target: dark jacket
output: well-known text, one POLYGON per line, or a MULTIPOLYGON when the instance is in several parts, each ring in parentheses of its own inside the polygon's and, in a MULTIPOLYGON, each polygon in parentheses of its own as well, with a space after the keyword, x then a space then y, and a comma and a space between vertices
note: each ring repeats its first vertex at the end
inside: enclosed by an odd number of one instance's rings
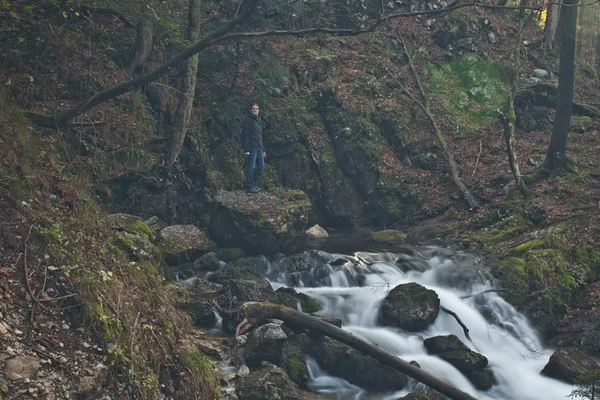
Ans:
POLYGON ((241 146, 243 150, 247 152, 251 150, 259 149, 263 149, 262 134, 262 121, 260 116, 256 116, 249 114, 245 119, 243 123, 241 134, 241 146))

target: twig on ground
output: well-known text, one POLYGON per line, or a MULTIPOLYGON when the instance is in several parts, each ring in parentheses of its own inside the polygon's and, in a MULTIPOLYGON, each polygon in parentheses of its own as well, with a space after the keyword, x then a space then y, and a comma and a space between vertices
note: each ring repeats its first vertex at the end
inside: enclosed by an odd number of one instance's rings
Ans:
MULTIPOLYGON (((40 303, 40 302, 33 293, 29 280, 29 273, 27 263, 27 252, 28 242, 33 228, 32 224, 29 229, 28 233, 25 239, 24 244, 23 258, 24 272, 25 281, 28 292, 33 301, 40 306, 43 310, 48 311, 47 307, 40 303)), ((31 311, 33 314, 33 307, 31 311)))

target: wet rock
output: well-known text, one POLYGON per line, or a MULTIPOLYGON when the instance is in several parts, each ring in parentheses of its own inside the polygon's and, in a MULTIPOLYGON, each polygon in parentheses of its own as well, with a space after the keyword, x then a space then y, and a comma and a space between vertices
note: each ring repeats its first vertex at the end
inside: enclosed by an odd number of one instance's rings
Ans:
POLYGON ((314 250, 283 257, 273 263, 273 270, 285 276, 286 283, 292 286, 299 286, 303 285, 309 287, 327 286, 331 285, 331 281, 330 274, 332 270, 328 263, 331 259, 330 255, 314 250))
POLYGON ((294 335, 285 342, 282 354, 281 366, 287 373, 291 380, 303 388, 308 388, 309 375, 307 365, 306 367, 305 354, 309 354, 314 344, 313 340, 305 333, 294 335))
POLYGON ((306 232, 309 238, 317 239, 324 238, 328 237, 329 235, 325 229, 318 225, 313 225, 315 226, 310 227, 306 232))
POLYGON ((375 232, 371 234, 371 239, 375 242, 384 244, 389 245, 397 245, 402 244, 405 242, 407 235, 404 233, 397 230, 384 230, 382 231, 375 232))
POLYGON ((280 365, 283 347, 287 336, 278 324, 270 323, 261 326, 248 335, 248 339, 243 351, 243 355, 248 367, 255 368, 259 366, 263 360, 276 365, 280 365))
POLYGON ((217 252, 218 258, 226 262, 234 261, 241 258, 246 256, 246 252, 242 249, 238 247, 229 247, 227 248, 219 248, 217 252))
POLYGON ((186 261, 193 261, 201 255, 216 248, 215 245, 210 239, 207 234, 193 225, 173 225, 162 229, 158 235, 158 244, 165 252, 165 261, 170 265, 176 265, 181 264, 186 261))
POLYGON ((218 303, 223 310, 221 313, 223 320, 223 329, 228 332, 234 332, 237 325, 243 320, 244 316, 241 307, 245 302, 249 301, 268 302, 285 305, 292 308, 296 309, 296 302, 291 303, 285 298, 280 298, 275 292, 268 281, 261 279, 250 280, 232 279, 233 280, 223 281, 225 294, 217 299, 218 303))
POLYGON ((384 325, 397 327, 410 331, 419 331, 425 328, 435 320, 439 312, 440 301, 435 291, 427 289, 416 283, 400 284, 390 291, 382 303, 380 319, 384 325))
POLYGON ((409 394, 403 397, 396 399, 399 400, 443 400, 447 398, 439 392, 431 391, 425 390, 427 391, 421 391, 409 393, 409 394))
POLYGON ((199 278, 196 278, 193 282, 185 286, 186 290, 181 293, 176 303, 176 307, 190 314, 196 326, 211 328, 215 325, 217 318, 215 314, 214 307, 211 301, 218 293, 219 289, 215 284, 199 278))
POLYGON ((541 373, 550 377, 570 383, 574 383, 575 379, 582 375, 598 370, 600 367, 596 362, 579 349, 575 348, 562 348, 555 351, 551 357, 548 363, 541 372, 541 373))
POLYGON ((464 374, 477 388, 485 390, 490 388, 494 382, 493 372, 487 368, 488 360, 485 356, 471 350, 455 335, 447 335, 432 337, 424 340, 424 345, 429 354, 436 355, 451 364, 464 374))
POLYGON ((407 376, 383 364, 377 360, 349 346, 334 340, 327 337, 321 337, 316 346, 312 349, 310 354, 318 363, 322 368, 332 375, 338 376, 356 385, 369 390, 378 391, 390 391, 403 389, 407 382, 407 376))
POLYGON ((264 363, 261 369, 251 373, 246 377, 241 379, 236 388, 236 394, 240 400, 301 400, 302 398, 299 393, 297 387, 280 367, 268 363, 264 363))
POLYGON ((282 301, 287 298, 287 303, 291 303, 296 300, 300 306, 302 311, 306 313, 313 313, 318 311, 322 308, 319 301, 306 294, 297 292, 292 288, 281 287, 276 292, 282 301))
POLYGON ((195 339, 193 343, 198 350, 211 357, 218 360, 225 360, 227 357, 226 353, 222 349, 218 347, 214 344, 208 341, 200 339, 195 339))
POLYGON ((270 264, 266 257, 262 255, 258 256, 241 258, 229 263, 224 269, 224 275, 232 276, 232 270, 235 269, 241 272, 248 272, 249 274, 259 278, 265 278, 270 268, 270 264))
POLYGON ((304 192, 279 188, 270 191, 250 195, 240 191, 236 192, 218 191, 212 202, 210 229, 211 234, 215 239, 223 244, 242 248, 251 253, 274 253, 278 251, 291 251, 295 249, 298 243, 298 238, 306 235, 306 231, 313 216, 313 209, 312 204, 304 192))
POLYGON ((18 380, 24 379, 31 378, 37 373, 41 366, 37 358, 29 356, 16 356, 8 361, 5 366, 4 370, 4 374, 8 379, 13 381, 18 380))
POLYGON ((211 252, 204 255, 199 258, 194 262, 196 269, 203 272, 208 271, 215 271, 219 269, 220 264, 216 253, 211 252))
POLYGON ((427 350, 429 354, 437 354, 454 351, 470 351, 469 347, 464 344, 456 335, 448 335, 446 336, 437 336, 430 338, 424 340, 424 345, 427 350))

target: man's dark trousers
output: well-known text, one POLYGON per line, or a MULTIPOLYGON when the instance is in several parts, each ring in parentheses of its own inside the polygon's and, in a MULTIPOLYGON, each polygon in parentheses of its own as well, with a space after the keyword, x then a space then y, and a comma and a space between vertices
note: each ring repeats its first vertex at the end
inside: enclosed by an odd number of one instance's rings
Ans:
POLYGON ((263 149, 252 149, 248 152, 251 153, 247 156, 246 173, 246 184, 248 189, 257 188, 257 182, 261 175, 264 169, 264 158, 263 149))

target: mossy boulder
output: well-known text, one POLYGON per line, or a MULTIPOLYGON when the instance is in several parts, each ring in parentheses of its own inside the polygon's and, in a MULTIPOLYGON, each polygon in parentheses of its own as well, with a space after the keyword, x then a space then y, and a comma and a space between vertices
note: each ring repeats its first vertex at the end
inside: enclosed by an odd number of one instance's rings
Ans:
POLYGON ((584 133, 589 131, 593 129, 594 123, 593 119, 587 116, 574 116, 571 121, 571 131, 578 133, 584 133))
POLYGON ((215 271, 219 268, 220 264, 216 253, 211 252, 202 256, 195 260, 194 264, 197 270, 202 272, 211 271, 215 271))
POLYGON ((147 261, 156 262, 160 257, 160 251, 149 239, 145 233, 132 233, 125 231, 118 231, 120 232, 115 232, 117 244, 129 255, 130 259, 136 262, 142 262, 147 261))
POLYGON ((371 239, 375 242, 387 245, 397 245, 402 244, 406 241, 407 234, 397 230, 382 230, 384 231, 379 231, 371 233, 371 239))
POLYGON ((239 247, 250 254, 263 253, 273 253, 281 251, 293 251, 297 246, 300 238, 306 235, 306 231, 313 218, 313 209, 312 204, 304 192, 296 190, 289 190, 277 188, 266 192, 251 194, 239 191, 233 192, 218 190, 212 201, 210 232, 217 242, 226 246, 239 247))
POLYGON ((209 237, 207 233, 202 231, 194 225, 173 225, 163 228, 158 234, 158 245, 165 255, 165 261, 170 265, 176 265, 187 262, 193 261, 201 255, 211 251, 216 250, 216 245, 209 237))
POLYGON ((218 258, 223 261, 228 262, 237 260, 246 256, 246 252, 242 249, 238 247, 228 247, 226 248, 219 248, 217 252, 218 258))
POLYGON ((436 318, 439 313, 440 307, 440 301, 436 292, 426 288, 416 283, 400 284, 390 291, 382 303, 381 308, 380 320, 384 325, 396 327, 410 331, 419 331, 430 325, 436 318))
POLYGON ((263 360, 276 365, 280 365, 282 356, 283 349, 287 336, 283 331, 280 325, 273 323, 268 323, 251 332, 247 337, 247 342, 242 353, 247 364, 251 368, 255 368, 259 366, 263 360))
POLYGON ((444 336, 439 336, 428 338, 424 340, 424 345, 429 354, 436 355, 451 364, 464 374, 477 388, 486 390, 492 387, 494 380, 492 371, 487 368, 488 360, 484 355, 473 351, 460 341, 456 335, 448 335, 444 336))
POLYGON ((321 304, 317 300, 306 294, 297 292, 296 290, 292 288, 283 287, 276 290, 276 294, 277 293, 281 296, 288 296, 293 299, 297 301, 300 305, 303 312, 308 313, 313 313, 318 311, 322 308, 321 304))

